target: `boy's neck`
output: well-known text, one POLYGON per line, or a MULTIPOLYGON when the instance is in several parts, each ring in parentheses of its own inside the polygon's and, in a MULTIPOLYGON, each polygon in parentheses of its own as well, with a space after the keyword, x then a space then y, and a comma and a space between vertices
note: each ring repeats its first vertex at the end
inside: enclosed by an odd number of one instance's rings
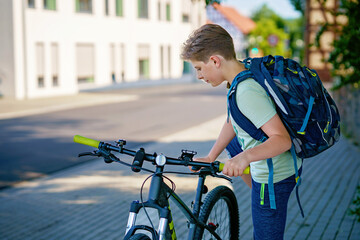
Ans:
POLYGON ((224 72, 225 74, 225 79, 231 84, 233 80, 236 76, 239 73, 245 70, 246 70, 244 64, 236 60, 231 60, 233 61, 229 61, 226 65, 226 68, 224 72))

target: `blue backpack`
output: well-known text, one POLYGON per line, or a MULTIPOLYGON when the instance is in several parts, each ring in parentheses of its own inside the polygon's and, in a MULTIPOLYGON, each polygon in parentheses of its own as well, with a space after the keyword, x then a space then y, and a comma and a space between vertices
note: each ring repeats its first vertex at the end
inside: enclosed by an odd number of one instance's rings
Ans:
MULTIPOLYGON (((237 124, 253 138, 262 142, 266 141, 267 136, 261 129, 257 129, 240 111, 236 103, 236 88, 239 83, 249 78, 253 78, 256 81, 263 87, 274 102, 278 113, 288 131, 292 141, 291 151, 294 161, 296 183, 296 194, 300 209, 303 216, 303 211, 300 204, 298 193, 298 186, 302 183, 298 173, 297 160, 296 156, 302 159, 312 157, 327 149, 340 139, 340 118, 338 110, 335 103, 323 85, 316 71, 302 66, 292 59, 286 59, 281 56, 273 56, 269 55, 261 58, 248 58, 243 61, 247 70, 239 73, 234 79, 228 93, 228 111, 237 124)), ((272 209, 276 209, 273 181, 273 167, 271 159, 267 159, 269 171, 269 178, 268 182, 269 190, 270 205, 272 209)), ((233 157, 242 151, 241 146, 235 137, 226 148, 230 156, 233 157)))

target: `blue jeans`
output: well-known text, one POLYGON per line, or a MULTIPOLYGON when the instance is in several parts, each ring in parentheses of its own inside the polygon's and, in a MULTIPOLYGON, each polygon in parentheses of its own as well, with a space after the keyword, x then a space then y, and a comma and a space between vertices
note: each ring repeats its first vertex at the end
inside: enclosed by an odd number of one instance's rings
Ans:
MULTIPOLYGON (((276 209, 271 209, 270 205, 268 189, 268 184, 264 184, 262 191, 261 186, 263 184, 255 182, 253 179, 252 181, 252 214, 254 230, 254 240, 281 240, 284 238, 284 234, 286 222, 288 200, 292 191, 296 185, 295 176, 294 175, 274 184, 275 197, 276 203, 276 209), (263 201, 262 202, 261 191, 263 197, 263 201)), ((299 170, 299 176, 301 173, 301 167, 299 170)))

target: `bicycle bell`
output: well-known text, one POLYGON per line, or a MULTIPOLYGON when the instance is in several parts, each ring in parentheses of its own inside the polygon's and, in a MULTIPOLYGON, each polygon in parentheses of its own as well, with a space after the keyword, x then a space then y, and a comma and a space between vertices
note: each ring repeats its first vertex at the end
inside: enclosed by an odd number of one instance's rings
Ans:
POLYGON ((166 162, 166 158, 165 155, 161 154, 159 154, 158 156, 157 154, 155 161, 158 166, 164 166, 166 162))

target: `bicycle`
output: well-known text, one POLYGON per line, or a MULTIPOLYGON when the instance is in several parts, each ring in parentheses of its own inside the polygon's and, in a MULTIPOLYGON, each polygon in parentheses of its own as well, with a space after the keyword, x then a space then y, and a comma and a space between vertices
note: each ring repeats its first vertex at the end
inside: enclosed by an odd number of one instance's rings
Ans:
MULTIPOLYGON (((118 140, 115 146, 111 144, 80 136, 75 134, 74 142, 97 148, 97 150, 90 152, 80 153, 79 157, 89 155, 104 158, 105 163, 117 162, 130 167, 135 172, 145 171, 153 173, 147 178, 151 178, 150 187, 147 200, 143 202, 142 195, 142 187, 140 191, 141 202, 137 200, 131 203, 130 210, 124 240, 147 240, 151 239, 147 234, 137 232, 140 230, 149 232, 153 239, 159 240, 170 239, 177 239, 175 231, 168 199, 170 198, 179 208, 188 220, 188 240, 210 239, 227 240, 238 239, 239 233, 239 215, 236 197, 232 190, 226 186, 218 186, 209 192, 205 184, 206 177, 209 176, 226 179, 231 182, 232 180, 225 176, 216 174, 222 170, 224 164, 217 161, 210 163, 199 162, 193 161, 194 151, 182 150, 181 156, 177 158, 168 157, 162 154, 153 153, 153 154, 146 153, 143 147, 136 151, 125 148, 126 140, 118 140), (192 211, 175 192, 173 188, 169 187, 164 181, 164 178, 171 180, 163 175, 167 173, 186 174, 195 175, 199 177, 194 203, 192 211), (196 172, 189 173, 164 171, 165 165, 176 165, 193 167, 196 172), (159 222, 158 229, 156 230, 145 208, 152 208, 157 210, 159 215, 159 222), (140 209, 144 209, 151 226, 136 224, 136 219, 140 209), (132 164, 121 161, 114 153, 126 154, 134 157, 132 164), (155 165, 155 171, 143 168, 144 161, 148 161, 155 165), (202 195, 208 193, 203 203, 202 201, 202 195)), ((248 167, 244 173, 249 173, 248 167)))

